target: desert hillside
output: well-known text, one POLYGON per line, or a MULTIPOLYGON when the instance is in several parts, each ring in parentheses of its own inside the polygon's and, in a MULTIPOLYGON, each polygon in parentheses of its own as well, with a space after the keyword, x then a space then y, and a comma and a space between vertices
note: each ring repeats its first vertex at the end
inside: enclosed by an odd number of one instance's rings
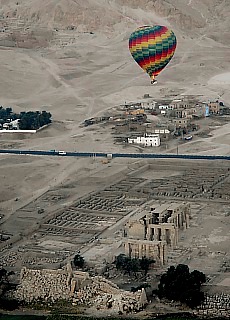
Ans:
MULTIPOLYGON (((79 125, 84 119, 104 113, 114 106, 125 102, 140 99, 147 93, 156 99, 167 97, 177 97, 181 95, 198 95, 204 100, 221 98, 226 103, 230 104, 230 34, 230 4, 229 0, 71 0, 0 0, 0 105, 5 107, 10 106, 17 112, 32 110, 45 110, 52 113, 54 123, 49 128, 34 135, 7 135, 1 136, 0 148, 15 148, 48 150, 53 149, 59 150, 104 152, 124 151, 121 146, 115 144, 110 131, 105 128, 95 129, 81 128, 79 125), (133 60, 128 49, 128 37, 140 25, 163 24, 173 29, 178 39, 177 50, 171 62, 159 76, 157 86, 151 86, 149 78, 133 60)), ((20 157, 18 159, 5 156, 1 163, 4 170, 4 181, 1 201, 9 212, 9 201, 17 197, 25 200, 37 195, 69 178, 73 172, 89 166, 87 161, 67 159, 39 159, 30 157, 29 163, 20 157)), ((195 152, 228 154, 229 146, 226 137, 229 128, 227 124, 224 131, 218 134, 218 143, 211 136, 207 143, 196 142, 195 152)), ((180 152, 193 152, 192 148, 188 147, 180 152)), ((137 152, 131 146, 129 152, 137 152)), ((23 204, 13 202, 16 207, 23 204)))
POLYGON ((77 0, 61 0, 57 1, 51 0, 28 0, 24 1, 8 0, 0 0, 1 10, 0 8, 1 18, 15 18, 31 22, 31 26, 41 26, 49 28, 75 26, 77 31, 101 31, 105 33, 119 33, 118 27, 121 23, 125 30, 134 24, 138 25, 143 24, 154 24, 163 23, 170 24, 182 34, 195 38, 199 35, 204 35, 227 45, 230 41, 228 30, 230 23, 229 18, 230 8, 230 4, 228 0, 221 1, 217 0, 136 0, 87 0, 83 1, 77 0))
MULTIPOLYGON (((17 111, 32 109, 39 110, 45 107, 57 121, 67 121, 63 130, 64 137, 70 131, 70 135, 76 134, 78 124, 87 116, 93 116, 110 108, 114 105, 139 98, 146 92, 160 99, 166 95, 191 94, 201 95, 206 99, 216 99, 220 97, 227 103, 230 99, 229 87, 230 37, 228 31, 230 27, 230 1, 214 0, 82 0, 0 0, 0 58, 1 104, 5 106, 10 104, 17 111), (148 77, 134 62, 128 49, 128 37, 138 26, 160 24, 171 27, 177 36, 178 44, 174 58, 160 75, 158 85, 151 88, 148 77), (74 121, 73 127, 70 121, 74 121)), ((48 142, 43 140, 43 144, 48 142)))

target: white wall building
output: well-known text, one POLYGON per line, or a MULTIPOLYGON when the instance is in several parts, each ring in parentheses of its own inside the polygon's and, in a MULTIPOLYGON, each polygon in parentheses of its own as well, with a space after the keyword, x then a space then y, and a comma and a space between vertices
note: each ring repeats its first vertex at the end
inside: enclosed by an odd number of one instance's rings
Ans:
POLYGON ((6 122, 2 125, 2 129, 7 130, 19 130, 19 121, 20 121, 19 119, 13 120, 9 119, 10 121, 11 122, 6 122))
POLYGON ((160 105, 158 106, 159 110, 172 110, 172 107, 168 105, 160 105))
POLYGON ((142 145, 147 147, 150 146, 160 146, 160 138, 159 134, 145 134, 144 136, 140 137, 132 138, 128 138, 128 143, 132 144, 134 143, 142 145))
POLYGON ((156 102, 154 101, 145 101, 141 102, 141 108, 145 110, 155 110, 156 106, 156 102))
POLYGON ((18 119, 14 120, 9 123, 12 125, 12 129, 17 130, 19 130, 19 124, 20 120, 18 119))
POLYGON ((154 129, 154 134, 170 134, 170 131, 167 129, 154 129))
POLYGON ((166 115, 168 110, 172 110, 173 109, 171 105, 159 105, 158 108, 160 111, 161 115, 165 115, 164 116, 166 115))

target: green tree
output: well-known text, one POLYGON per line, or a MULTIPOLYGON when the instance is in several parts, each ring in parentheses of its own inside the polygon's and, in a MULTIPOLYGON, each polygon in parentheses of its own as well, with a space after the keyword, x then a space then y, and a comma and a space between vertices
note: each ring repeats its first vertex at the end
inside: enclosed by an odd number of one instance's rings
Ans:
POLYGON ((75 267, 83 268, 84 264, 85 266, 85 261, 83 257, 79 254, 76 254, 74 257, 73 262, 75 267))
POLYGON ((117 269, 125 269, 126 261, 127 263, 127 257, 123 254, 121 254, 115 257, 115 259, 114 263, 115 263, 117 269))
POLYGON ((12 113, 12 108, 11 107, 7 107, 6 110, 6 114, 8 118, 12 113))
POLYGON ((117 269, 129 274, 130 275, 133 273, 135 277, 139 271, 143 270, 146 276, 149 270, 151 264, 155 262, 153 259, 149 259, 145 257, 142 257, 142 259, 128 257, 122 253, 115 258, 114 264, 115 264, 117 269))
POLYGON ((145 257, 142 257, 140 260, 140 268, 144 271, 144 275, 146 276, 148 272, 151 265, 151 264, 155 263, 155 260, 154 259, 150 259, 145 257))
POLYGON ((25 130, 35 129, 35 130, 43 126, 52 122, 51 119, 52 116, 50 112, 42 111, 42 114, 40 111, 32 112, 34 111, 24 112, 19 113, 21 114, 13 113, 13 112, 11 107, 7 107, 5 110, 1 105, 0 107, 0 122, 3 123, 9 118, 13 120, 20 119, 19 126, 20 129, 25 130))
POLYGON ((129 275, 134 274, 135 278, 137 276, 137 272, 140 270, 140 266, 139 259, 133 258, 127 258, 127 261, 125 266, 125 270, 129 275))
POLYGON ((176 267, 171 266, 167 271, 167 272, 162 275, 160 281, 158 288, 158 294, 160 298, 164 297, 170 300, 181 301, 179 302, 186 303, 189 307, 193 308, 201 303, 204 299, 204 295, 201 291, 201 285, 206 282, 206 277, 202 272, 195 270, 190 273, 187 265, 180 264, 176 267))
POLYGON ((6 294, 9 290, 14 289, 15 289, 15 286, 10 283, 10 276, 14 274, 13 270, 8 272, 6 269, 2 268, 0 270, 0 308, 1 308, 5 310, 13 310, 17 308, 18 306, 18 302, 15 300, 9 300, 6 298, 6 294))
POLYGON ((51 115, 52 117, 51 113, 45 111, 41 111, 43 112, 39 115, 39 118, 40 126, 43 126, 47 124, 51 123, 51 115))

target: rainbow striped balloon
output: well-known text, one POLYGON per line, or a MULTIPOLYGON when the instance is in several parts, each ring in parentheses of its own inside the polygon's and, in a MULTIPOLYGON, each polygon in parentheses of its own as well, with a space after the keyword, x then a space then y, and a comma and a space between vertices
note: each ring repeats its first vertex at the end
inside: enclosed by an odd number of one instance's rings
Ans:
POLYGON ((157 26, 144 26, 140 27, 130 35, 129 42, 129 48, 132 56, 142 69, 146 71, 149 75, 152 80, 162 71, 172 58, 176 49, 176 45, 177 43, 175 34, 171 30, 164 26, 155 25, 157 26))

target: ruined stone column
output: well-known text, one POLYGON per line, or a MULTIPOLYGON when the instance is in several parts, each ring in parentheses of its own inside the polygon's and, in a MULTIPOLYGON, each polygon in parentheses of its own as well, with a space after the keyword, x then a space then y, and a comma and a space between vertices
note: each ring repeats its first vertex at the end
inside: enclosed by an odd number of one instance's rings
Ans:
POLYGON ((174 246, 176 247, 178 244, 178 235, 179 231, 178 233, 178 228, 175 228, 174 231, 174 235, 175 233, 174 238, 174 246))
POLYGON ((146 246, 146 257, 149 258, 150 248, 149 244, 147 245, 146 246))
POLYGON ((166 241, 166 231, 165 227, 161 227, 161 241, 166 241))
POLYGON ((146 236, 146 240, 150 240, 150 236, 151 232, 149 231, 151 231, 149 225, 147 228, 146 236))
POLYGON ((180 228, 181 227, 180 214, 178 214, 176 215, 177 223, 177 227, 180 228))
POLYGON ((164 253, 163 246, 160 242, 160 244, 158 244, 159 248, 159 257, 162 267, 164 264, 164 253))
POLYGON ((186 228, 189 228, 189 212, 185 212, 185 218, 186 224, 186 228))
POLYGON ((142 256, 143 252, 143 248, 141 243, 139 243, 138 248, 138 258, 140 259, 142 256))
POLYGON ((129 243, 125 242, 125 254, 126 256, 130 256, 129 243))

